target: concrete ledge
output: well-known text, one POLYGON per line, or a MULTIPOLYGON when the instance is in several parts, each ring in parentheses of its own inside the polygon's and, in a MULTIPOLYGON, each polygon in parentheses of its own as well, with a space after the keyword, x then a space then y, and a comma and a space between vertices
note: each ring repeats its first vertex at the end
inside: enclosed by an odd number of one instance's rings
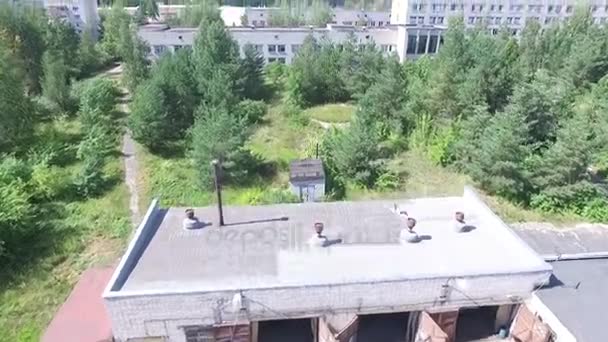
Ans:
POLYGON ((158 226, 157 218, 160 211, 158 206, 159 202, 158 199, 154 199, 151 203, 142 221, 138 227, 126 250, 103 293, 104 298, 112 296, 112 293, 120 290, 125 281, 150 240, 155 230, 158 226))

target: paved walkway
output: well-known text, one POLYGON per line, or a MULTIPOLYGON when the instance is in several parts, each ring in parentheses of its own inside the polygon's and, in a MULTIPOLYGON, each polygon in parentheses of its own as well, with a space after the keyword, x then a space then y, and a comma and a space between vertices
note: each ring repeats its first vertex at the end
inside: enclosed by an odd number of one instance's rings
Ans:
POLYGON ((608 252, 608 225, 598 224, 577 224, 571 227, 562 228, 558 228, 551 224, 547 223, 541 223, 529 222, 525 223, 512 224, 511 227, 516 231, 519 236, 541 255, 551 255, 570 254, 587 253, 608 252))

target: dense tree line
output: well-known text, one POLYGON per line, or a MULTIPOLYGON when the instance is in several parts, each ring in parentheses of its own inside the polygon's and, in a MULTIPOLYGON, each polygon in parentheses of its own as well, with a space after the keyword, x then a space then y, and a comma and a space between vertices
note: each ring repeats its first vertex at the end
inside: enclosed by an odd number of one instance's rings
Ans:
POLYGON ((0 257, 1 273, 34 254, 30 248, 47 236, 54 236, 58 227, 57 217, 67 203, 99 194, 107 183, 103 167, 107 156, 116 149, 119 128, 114 119, 114 108, 117 93, 112 81, 101 79, 93 81, 81 81, 107 63, 108 58, 95 42, 90 30, 86 30, 81 37, 68 23, 50 19, 41 11, 25 7, 0 5, 0 257), (57 128, 60 123, 80 117, 82 126, 75 137, 57 128), (78 171, 71 173, 65 171, 69 167, 78 171))
POLYGON ((239 47, 226 30, 217 10, 210 12, 203 17, 193 48, 165 54, 152 67, 151 76, 139 85, 134 92, 129 125, 134 138, 154 152, 173 151, 176 146, 185 148, 196 163, 203 186, 212 185, 211 160, 216 159, 221 161, 228 177, 235 180, 241 179, 253 157, 242 146, 251 132, 251 126, 259 120, 266 110, 264 102, 259 101, 267 96, 262 77, 263 59, 252 49, 247 49, 242 59, 239 53, 239 47))
POLYGON ((321 144, 329 175, 334 176, 339 194, 341 184, 351 181, 367 187, 392 185, 394 177, 383 168, 383 163, 395 150, 407 145, 424 149, 434 161, 444 166, 457 168, 470 176, 482 189, 520 204, 548 211, 572 213, 596 220, 608 220, 608 199, 605 182, 607 160, 608 92, 608 29, 593 25, 590 14, 581 9, 569 20, 544 30, 536 23, 529 23, 519 37, 513 37, 506 29, 494 36, 484 27, 466 29, 461 19, 451 20, 439 56, 406 63, 401 67, 372 48, 346 44, 337 48, 330 43, 317 44, 311 39, 302 47, 289 72, 288 91, 290 100, 300 106, 355 99, 359 107, 349 129, 329 133, 321 144))

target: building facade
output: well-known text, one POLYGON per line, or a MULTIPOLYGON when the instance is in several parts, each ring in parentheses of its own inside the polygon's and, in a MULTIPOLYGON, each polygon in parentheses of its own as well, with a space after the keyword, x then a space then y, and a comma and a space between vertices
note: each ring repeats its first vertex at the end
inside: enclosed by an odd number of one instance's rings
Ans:
MULTIPOLYGON (((337 45, 349 40, 354 40, 362 46, 373 43, 387 55, 395 54, 402 61, 409 59, 415 59, 426 54, 434 54, 438 52, 443 39, 444 28, 435 26, 419 27, 412 27, 404 25, 390 25, 378 28, 362 28, 350 26, 329 25, 325 28, 310 28, 306 27, 292 28, 286 28, 266 27, 262 28, 248 27, 227 27, 230 33, 239 46, 242 54, 247 45, 252 45, 261 53, 267 63, 276 62, 286 64, 290 64, 306 38, 311 35, 319 41, 330 41, 337 45)), ((179 49, 192 47, 197 28, 171 28, 163 24, 153 24, 140 27, 138 34, 150 47, 150 58, 154 59, 159 57, 166 52, 173 52, 179 49)))
POLYGON ((98 32, 100 22, 98 13, 96 0, 44 0, 44 5, 47 12, 51 17, 66 21, 71 24, 78 33, 81 34, 87 30, 89 30, 96 36, 98 32))

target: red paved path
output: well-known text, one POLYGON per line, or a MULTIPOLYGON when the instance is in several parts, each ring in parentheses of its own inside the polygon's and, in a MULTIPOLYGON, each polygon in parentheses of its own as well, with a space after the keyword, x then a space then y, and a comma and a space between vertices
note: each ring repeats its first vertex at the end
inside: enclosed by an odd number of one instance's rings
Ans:
POLYGON ((109 281, 113 272, 113 268, 93 268, 85 271, 71 293, 66 301, 57 312, 44 334, 41 342, 91 342, 112 341, 111 325, 101 296, 105 287, 109 281))

